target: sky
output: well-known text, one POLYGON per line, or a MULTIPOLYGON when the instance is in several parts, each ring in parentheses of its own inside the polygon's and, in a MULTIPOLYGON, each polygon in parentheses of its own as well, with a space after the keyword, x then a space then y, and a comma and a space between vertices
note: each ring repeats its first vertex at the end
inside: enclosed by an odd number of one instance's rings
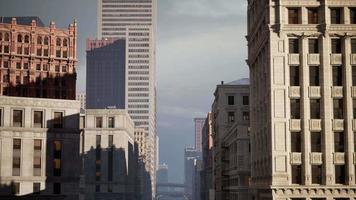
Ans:
MULTIPOLYGON (((241 0, 158 0, 157 60, 157 114, 158 118, 157 124, 160 141, 160 162, 169 164, 169 178, 171 182, 183 182, 184 168, 184 147, 194 145, 194 117, 205 117, 210 110, 214 98, 213 94, 217 85, 222 81, 228 82, 243 78, 248 77, 248 68, 245 61, 247 57, 247 44, 245 39, 247 24, 246 9, 247 1, 241 0)), ((95 38, 97 34, 97 0, 0 0, 0 16, 39 16, 47 26, 51 20, 55 21, 57 27, 65 28, 76 19, 78 23, 78 70, 77 91, 81 92, 85 90, 85 68, 86 64, 85 53, 85 42, 87 38, 95 38)))

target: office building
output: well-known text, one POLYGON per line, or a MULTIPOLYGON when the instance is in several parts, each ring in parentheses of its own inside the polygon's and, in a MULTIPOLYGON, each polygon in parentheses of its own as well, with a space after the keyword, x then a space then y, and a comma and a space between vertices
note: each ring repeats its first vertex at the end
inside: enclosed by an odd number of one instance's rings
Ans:
POLYGON ((190 199, 196 200, 195 199, 195 190, 194 192, 195 184, 195 168, 197 160, 200 160, 201 158, 201 152, 197 151, 194 147, 187 147, 185 148, 184 157, 184 176, 185 176, 184 180, 184 184, 185 186, 184 191, 188 197, 190 199))
POLYGON ((0 95, 11 96, 45 98, 75 100, 75 94, 77 55, 76 49, 77 33, 77 26, 76 22, 69 25, 68 29, 60 29, 56 27, 55 22, 51 22, 50 27, 45 27, 38 17, 0 17, 0 64, 0 95))
POLYGON ((84 182, 84 187, 83 192, 86 200, 110 199, 113 198, 133 200, 139 199, 137 176, 137 164, 134 145, 134 123, 130 118, 126 110, 112 109, 87 109, 85 115, 85 125, 82 142, 83 141, 82 153, 83 161, 83 173, 82 182, 84 182))
POLYGON ((79 145, 80 144, 79 115, 80 106, 79 101, 36 98, 16 97, 0 96, 0 138, 1 142, 0 165, 1 172, 0 179, 0 199, 52 199, 75 200, 79 199, 79 177, 81 168, 80 165, 81 161, 79 145))
POLYGON ((251 185, 252 199, 353 199, 355 195, 355 124, 356 48, 356 13, 354 1, 331 0, 287 1, 270 1, 248 0, 248 39, 249 53, 248 62, 250 69, 251 91, 251 185))
POLYGON ((87 60, 86 93, 86 109, 104 109, 108 108, 125 109, 126 81, 126 41, 123 39, 116 39, 91 40, 87 39, 87 60))
POLYGON ((156 83, 156 36, 157 0, 120 1, 98 0, 98 36, 100 39, 111 38, 125 38, 127 43, 126 56, 126 99, 125 103, 131 117, 135 123, 135 126, 144 128, 148 136, 147 148, 150 158, 148 159, 150 167, 150 173, 152 177, 153 194, 155 194, 157 159, 156 130, 156 83))
POLYGON ((214 175, 213 177, 215 193, 215 200, 238 199, 242 199, 246 198, 247 189, 248 185, 248 178, 249 172, 246 172, 249 166, 249 157, 248 153, 249 145, 248 139, 249 113, 249 92, 248 79, 243 79, 227 83, 222 82, 216 89, 214 93, 215 98, 212 107, 212 126, 214 146, 213 155, 213 167, 214 175))
POLYGON ((84 93, 77 93, 76 96, 76 100, 80 102, 82 112, 83 111, 86 109, 86 94, 84 93))
POLYGON ((206 199, 207 200, 213 200, 214 198, 213 172, 213 145, 212 124, 212 117, 211 112, 209 112, 204 123, 202 130, 202 169, 200 173, 201 184, 200 189, 201 187, 200 197, 202 200, 206 199))
POLYGON ((202 129, 204 125, 206 119, 204 118, 194 118, 195 130, 195 149, 201 152, 202 152, 202 129))

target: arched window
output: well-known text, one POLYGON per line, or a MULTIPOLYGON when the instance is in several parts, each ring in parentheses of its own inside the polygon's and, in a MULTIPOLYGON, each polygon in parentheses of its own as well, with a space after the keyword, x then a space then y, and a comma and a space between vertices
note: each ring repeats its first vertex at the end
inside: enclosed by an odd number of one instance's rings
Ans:
POLYGON ((5 38, 4 36, 5 40, 5 41, 9 41, 10 40, 10 36, 9 33, 5 33, 5 38))
POLYGON ((49 43, 49 38, 46 36, 44 39, 44 45, 48 45, 49 43))
POLYGON ((23 35, 19 34, 18 33, 17 42, 22 42, 23 37, 21 36, 23 35))
POLYGON ((25 43, 29 43, 30 41, 30 39, 28 35, 25 35, 24 43, 25 41, 25 43))
POLYGON ((57 38, 56 42, 56 46, 61 46, 61 39, 59 38, 57 38))
POLYGON ((42 38, 43 37, 39 36, 37 38, 37 44, 42 44, 42 38))
POLYGON ((68 45, 68 41, 69 40, 65 39, 63 41, 63 46, 67 47, 68 45))

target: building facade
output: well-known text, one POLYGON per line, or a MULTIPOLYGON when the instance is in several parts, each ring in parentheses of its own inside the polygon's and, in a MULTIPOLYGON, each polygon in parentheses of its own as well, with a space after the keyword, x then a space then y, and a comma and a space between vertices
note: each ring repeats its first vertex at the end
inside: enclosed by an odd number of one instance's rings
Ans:
POLYGON ((135 200, 140 198, 138 190, 137 167, 134 144, 134 123, 130 118, 126 110, 112 109, 103 110, 93 109, 87 109, 85 116, 85 126, 82 140, 83 142, 82 152, 83 162, 83 172, 82 181, 84 184, 83 192, 86 200, 97 199, 112 199, 110 198, 120 199, 135 200))
POLYGON ((201 187, 200 185, 201 190, 200 195, 202 200, 206 199, 207 200, 213 200, 214 198, 213 174, 213 145, 212 124, 212 117, 211 112, 209 112, 203 126, 202 131, 202 169, 200 173, 201 178, 201 187))
POLYGON ((251 86, 251 183, 252 199, 351 199, 355 197, 355 125, 355 89, 356 81, 355 77, 356 29, 356 1, 327 0, 293 1, 286 0, 278 1, 270 1, 248 0, 248 40, 249 52, 248 63, 250 68, 251 86))
POLYGON ((195 130, 195 146, 196 150, 200 151, 201 153, 202 151, 202 129, 204 125, 206 119, 204 118, 194 118, 195 130))
POLYGON ((60 100, 37 98, 14 97, 0 96, 0 138, 1 142, 0 165, 0 199, 54 199, 77 200, 79 195, 80 156, 79 146, 80 142, 79 119, 80 102, 71 100, 60 100))
POLYGON ((214 94, 215 98, 212 108, 212 132, 214 144, 213 157, 213 168, 214 174, 213 178, 214 182, 215 196, 215 200, 236 199, 243 199, 247 195, 238 194, 246 187, 245 183, 241 178, 246 179, 244 175, 247 168, 249 165, 249 155, 242 155, 245 153, 245 149, 249 147, 245 140, 249 124, 249 87, 246 80, 246 78, 226 84, 222 83, 218 85, 214 94), (241 161, 237 159, 241 157, 241 161))
POLYGON ((127 44, 126 66, 127 72, 126 81, 127 85, 126 90, 126 105, 130 115, 135 123, 135 126, 144 128, 149 137, 147 137, 147 146, 150 158, 148 159, 150 167, 150 173, 152 177, 153 194, 155 194, 157 159, 156 122, 156 34, 157 0, 122 1, 98 0, 98 36, 100 39, 105 38, 118 38, 125 37, 127 44))
POLYGON ((195 171, 196 161, 201 159, 201 152, 197 151, 194 147, 187 147, 185 148, 184 159, 184 176, 185 174, 184 183, 185 187, 184 189, 186 196, 187 194, 189 199, 195 200, 195 190, 194 192, 195 184, 195 171))
POLYGON ((86 105, 87 109, 104 109, 108 108, 125 109, 126 107, 125 100, 126 102, 126 41, 123 39, 111 39, 93 40, 87 39, 87 48, 86 93, 87 98, 86 105))
POLYGON ((20 17, 14 18, 2 17, 0 21, 0 79, 1 83, 0 88, 0 95, 24 97, 30 97, 75 100, 75 91, 77 56, 76 48, 77 34, 77 26, 76 22, 69 25, 68 29, 58 29, 53 21, 49 27, 45 27, 38 17, 20 17))

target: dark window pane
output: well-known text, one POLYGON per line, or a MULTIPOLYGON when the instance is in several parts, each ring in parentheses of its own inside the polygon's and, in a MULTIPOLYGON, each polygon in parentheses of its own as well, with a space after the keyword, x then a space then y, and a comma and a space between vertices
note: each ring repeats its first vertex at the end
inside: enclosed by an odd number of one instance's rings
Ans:
POLYGON ((335 152, 345 152, 345 143, 344 132, 335 132, 334 135, 334 148, 335 152))
POLYGON ((299 39, 289 39, 289 53, 294 54, 298 54, 299 52, 299 39))
POLYGON ((315 54, 319 53, 319 43, 318 39, 309 39, 309 53, 314 54, 315 54))
POLYGON ((332 72, 333 86, 342 86, 343 81, 342 66, 333 66, 332 69, 333 71, 332 72))
POLYGON ((21 110, 13 110, 13 126, 16 127, 21 127, 24 125, 22 124, 23 118, 23 111, 21 110))
POLYGON ((53 122, 54 120, 53 126, 54 124, 54 128, 63 128, 63 113, 61 112, 54 112, 54 118, 53 122))
POLYGON ((249 105, 249 96, 243 96, 243 105, 249 105))
POLYGON ((291 132, 291 152, 301 152, 301 133, 299 132, 291 132))
POLYGON ((95 118, 96 122, 96 128, 102 128, 103 118, 101 117, 97 117, 95 118))
POLYGON ((321 152, 321 144, 322 142, 321 137, 321 133, 319 132, 311 132, 311 151, 314 152, 321 152))
POLYGON ((228 122, 232 123, 233 122, 235 121, 235 112, 228 112, 228 122))
POLYGON ((228 96, 228 105, 234 105, 234 96, 228 96))
POLYGON ((115 124, 115 118, 113 117, 109 117, 108 120, 108 127, 110 128, 114 128, 115 124))
POLYGON ((297 8, 288 8, 288 23, 291 24, 299 24, 299 9, 297 8))
POLYGON ((299 74, 299 66, 290 66, 290 86, 298 86, 300 85, 299 74))
POLYGON ((312 168, 312 184, 322 184, 322 166, 320 165, 313 165, 312 168))
POLYGON ((345 165, 335 165, 335 183, 338 184, 345 184, 346 182, 346 174, 345 165))
POLYGON ((341 15, 342 13, 341 8, 330 8, 331 24, 341 24, 341 15))
POLYGON ((320 86, 320 79, 319 66, 310 66, 309 69, 310 86, 320 86))
POLYGON ((53 186, 53 194, 61 194, 61 184, 59 183, 54 183, 53 186))
POLYGON ((292 184, 302 184, 302 169, 301 165, 292 165, 292 184))
POLYGON ((318 8, 308 8, 308 24, 318 24, 318 8))
POLYGON ((342 53, 341 39, 337 38, 338 39, 331 39, 331 43, 332 51, 333 54, 338 54, 342 53))
POLYGON ((35 194, 39 194, 41 189, 40 186, 42 184, 38 183, 33 183, 33 193, 35 194))
POLYGON ((356 54, 356 39, 351 39, 351 52, 352 54, 356 54))
POLYGON ((333 105, 334 119, 341 119, 345 118, 343 116, 343 99, 334 99, 333 101, 333 105))
POLYGON ((320 108, 321 110, 320 104, 320 100, 318 99, 311 99, 310 102, 310 109, 311 119, 320 119, 320 108))
POLYGON ((34 127, 37 128, 43 128, 43 112, 41 111, 34 111, 34 127))
POLYGON ((298 99, 293 99, 289 100, 291 101, 291 119, 300 119, 300 100, 298 99))
POLYGON ((356 8, 350 8, 350 23, 352 24, 356 24, 356 8))

